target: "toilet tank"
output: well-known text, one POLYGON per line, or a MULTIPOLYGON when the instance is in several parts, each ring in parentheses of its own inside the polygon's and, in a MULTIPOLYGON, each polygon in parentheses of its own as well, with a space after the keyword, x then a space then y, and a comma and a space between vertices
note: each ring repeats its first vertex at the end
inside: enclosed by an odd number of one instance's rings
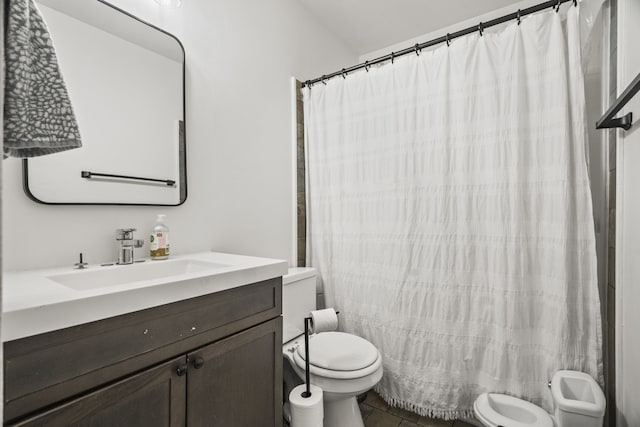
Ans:
POLYGON ((290 268, 285 276, 283 276, 282 295, 283 337, 283 344, 299 336, 304 333, 304 318, 309 316, 309 312, 316 309, 316 289, 317 271, 312 268, 290 268))
POLYGON ((560 370, 555 373, 551 382, 551 391, 555 407, 554 415, 557 427, 602 427, 605 410, 605 397, 600 387, 590 375, 582 372, 567 370, 560 370))

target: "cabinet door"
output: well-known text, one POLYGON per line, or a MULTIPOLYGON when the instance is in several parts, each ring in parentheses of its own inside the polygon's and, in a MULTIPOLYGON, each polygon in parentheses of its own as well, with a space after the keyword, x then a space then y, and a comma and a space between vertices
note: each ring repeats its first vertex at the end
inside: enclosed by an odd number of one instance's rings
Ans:
POLYGON ((185 425, 186 362, 186 357, 182 356, 171 361, 146 370, 57 407, 48 411, 12 425, 33 427, 38 426, 54 427, 59 426, 90 427, 177 427, 185 425))
POLYGON ((278 427, 282 426, 282 321, 279 317, 197 350, 189 354, 189 370, 187 392, 187 423, 189 427, 278 427))

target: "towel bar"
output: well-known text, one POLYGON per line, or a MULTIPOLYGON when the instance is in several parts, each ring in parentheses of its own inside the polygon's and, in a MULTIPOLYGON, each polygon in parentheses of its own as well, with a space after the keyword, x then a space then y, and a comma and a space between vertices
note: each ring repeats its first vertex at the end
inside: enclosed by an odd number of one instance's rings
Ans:
POLYGON ((87 171, 81 171, 81 177, 84 178, 89 179, 93 177, 102 177, 122 179, 133 180, 147 181, 164 183, 168 186, 175 186, 176 183, 175 180, 167 180, 151 178, 130 176, 123 175, 109 174, 99 173, 87 171))

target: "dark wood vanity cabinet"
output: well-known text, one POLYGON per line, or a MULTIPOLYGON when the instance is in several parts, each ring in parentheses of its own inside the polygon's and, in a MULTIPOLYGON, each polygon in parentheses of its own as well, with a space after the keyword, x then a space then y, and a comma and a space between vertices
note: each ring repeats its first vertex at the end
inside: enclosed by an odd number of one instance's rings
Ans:
POLYGON ((282 415, 282 393, 280 387, 278 399, 273 395, 275 388, 276 365, 281 369, 282 361, 282 346, 276 344, 282 325, 278 318, 188 354, 190 362, 187 391, 188 400, 186 421, 189 427, 200 426, 264 426, 281 425, 282 415), (213 399, 212 396, 223 396, 223 399, 213 399), (279 423, 274 423, 275 417, 279 417, 279 423))
POLYGON ((184 426, 231 427, 282 426, 282 361, 281 279, 277 278, 233 289, 74 327, 5 343, 5 426, 86 426, 99 427, 124 426, 139 427, 184 426))
POLYGON ((123 426, 158 427, 176 427, 185 425, 185 407, 186 375, 176 375, 176 368, 187 361, 185 356, 133 375, 111 385, 104 387, 47 411, 11 425, 28 427, 43 426, 91 426, 100 427, 123 426))

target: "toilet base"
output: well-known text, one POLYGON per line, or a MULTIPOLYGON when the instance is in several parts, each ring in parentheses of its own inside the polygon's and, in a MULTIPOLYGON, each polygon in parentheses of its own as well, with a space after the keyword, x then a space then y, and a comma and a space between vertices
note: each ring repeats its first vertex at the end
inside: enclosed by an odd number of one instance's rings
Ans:
POLYGON ((324 393, 324 427, 334 427, 338 426, 343 427, 364 427, 364 424, 360 410, 358 405, 356 396, 354 395, 350 397, 332 395, 331 393, 324 393))
MULTIPOLYGON (((381 380, 383 373, 382 363, 374 363, 377 367, 373 372, 361 377, 341 379, 314 375, 310 375, 311 384, 320 387, 323 391, 324 419, 323 427, 365 427, 357 400, 357 396, 371 389, 381 380)), ((286 361, 284 371, 291 369, 300 379, 305 378, 305 371, 295 361, 290 345, 286 343, 283 349, 283 356, 286 361)), ((379 354, 377 362, 381 361, 379 354)))

